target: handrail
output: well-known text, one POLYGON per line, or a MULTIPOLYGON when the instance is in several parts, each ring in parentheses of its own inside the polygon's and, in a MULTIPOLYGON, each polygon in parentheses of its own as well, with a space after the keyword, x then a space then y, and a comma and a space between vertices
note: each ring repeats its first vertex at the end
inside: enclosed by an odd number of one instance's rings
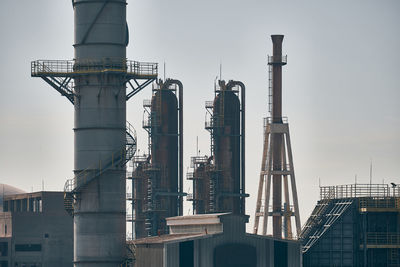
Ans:
POLYGON ((191 168, 192 168, 196 167, 194 166, 200 164, 204 164, 208 162, 209 161, 209 157, 207 156, 193 156, 195 157, 191 157, 191 168))
MULTIPOLYGON (((286 210, 286 212, 293 212, 294 210, 294 205, 290 205, 286 210)), ((274 212, 273 209, 273 205, 269 205, 268 212, 274 212)), ((260 208, 260 213, 264 213, 264 205, 261 205, 260 208)), ((281 205, 281 208, 282 212, 285 212, 285 205, 281 205)))
POLYGON ((201 173, 197 172, 187 172, 186 175, 186 179, 189 180, 197 179, 201 179, 203 178, 203 174, 200 172, 201 173))
POLYGON ((214 101, 205 101, 205 108, 213 108, 214 104, 214 101))
POLYGON ((286 64, 287 62, 287 55, 283 56, 268 56, 268 64, 286 64))
POLYGON ((50 75, 59 75, 63 76, 68 75, 75 75, 91 73, 108 72, 119 72, 126 73, 130 75, 145 76, 156 77, 158 74, 158 64, 156 63, 132 61, 133 60, 103 58, 102 60, 81 60, 77 61, 73 60, 37 60, 31 62, 31 76, 39 76, 47 74, 50 75))
POLYGON ((144 99, 143 102, 143 107, 151 107, 152 103, 153 102, 149 99, 144 99))
POLYGON ((398 209, 400 212, 400 198, 359 198, 359 206, 360 210, 373 209, 398 209))
POLYGON ((327 186, 320 186, 320 199, 334 199, 347 198, 370 197, 382 198, 387 197, 400 197, 400 189, 396 187, 392 188, 387 184, 351 184, 347 185, 327 186))
MULTIPOLYGON (((262 120, 264 120, 264 127, 270 124, 274 123, 273 120, 275 118, 271 117, 266 117, 262 120)), ((281 117, 282 121, 282 123, 288 123, 288 117, 281 117)))
POLYGON ((130 136, 133 140, 127 140, 126 144, 121 148, 111 153, 110 157, 103 161, 99 159, 99 162, 92 165, 78 173, 73 178, 69 179, 65 182, 64 188, 64 192, 71 192, 75 191, 103 173, 105 171, 114 166, 116 166, 122 162, 124 164, 133 157, 136 150, 136 141, 137 139, 135 130, 131 124, 127 122, 126 130, 126 134, 130 136))
POLYGON ((400 234, 396 232, 367 232, 367 239, 366 241, 367 245, 400 245, 400 234))

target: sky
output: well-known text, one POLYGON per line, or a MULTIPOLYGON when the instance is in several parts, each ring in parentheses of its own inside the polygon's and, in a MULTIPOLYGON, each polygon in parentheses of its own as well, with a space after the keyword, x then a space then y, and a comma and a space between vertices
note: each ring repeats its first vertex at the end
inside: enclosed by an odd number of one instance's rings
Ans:
MULTIPOLYGON (((186 171, 190 163, 190 157, 196 155, 196 140, 198 136, 200 153, 209 155, 209 134, 204 128, 205 111, 204 102, 213 98, 214 81, 222 67, 222 78, 226 80, 239 80, 246 84, 246 189, 250 196, 247 200, 247 213, 253 220, 261 161, 263 138, 263 117, 267 116, 268 86, 267 55, 272 53, 271 34, 284 34, 283 53, 288 55, 288 63, 283 69, 283 115, 288 115, 302 224, 307 219, 319 197, 319 185, 330 185, 369 182, 371 162, 373 183, 400 182, 400 56, 398 49, 400 45, 400 2, 396 0, 376 1, 369 0, 337 1, 307 0, 303 1, 239 0, 128 0, 127 17, 130 33, 130 42, 127 51, 128 59, 160 63, 161 79, 165 70, 166 76, 181 80, 184 85, 184 167, 186 171)), ((65 180, 73 176, 73 106, 42 80, 30 77, 30 62, 37 59, 73 59, 73 10, 70 0, 0 0, 0 53, 1 57, 0 72, 0 183, 9 184, 28 191, 49 190, 62 190, 65 180)), ((151 91, 149 86, 127 103, 127 118, 137 130, 140 154, 147 150, 147 136, 141 125, 143 114, 142 99, 150 99, 151 91)), ((191 191, 191 183, 185 180, 185 191, 191 191)), ((185 213, 191 212, 191 203, 186 202, 185 213)))

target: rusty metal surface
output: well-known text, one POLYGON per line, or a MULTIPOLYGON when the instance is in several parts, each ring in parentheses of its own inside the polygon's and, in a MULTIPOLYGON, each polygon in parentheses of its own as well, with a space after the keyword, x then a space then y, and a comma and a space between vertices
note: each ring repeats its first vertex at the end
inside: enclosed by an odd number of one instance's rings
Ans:
POLYGON ((221 174, 217 183, 218 188, 217 192, 217 212, 230 211, 236 214, 241 212, 240 198, 238 197, 222 195, 226 193, 240 194, 240 136, 241 132, 240 119, 240 102, 238 96, 231 90, 223 90, 226 88, 223 88, 214 100, 213 115, 219 127, 215 128, 214 137, 215 148, 214 151, 214 163, 217 169, 221 170, 221 174))
MULTIPOLYGON (((273 195, 272 199, 273 205, 273 213, 277 214, 273 218, 273 236, 276 238, 282 238, 282 218, 281 214, 282 200, 282 175, 276 174, 278 175, 273 175, 273 195)), ((277 62, 272 64, 273 72, 273 98, 272 115, 274 123, 282 123, 282 65, 277 62)), ((273 150, 273 165, 274 170, 281 170, 282 164, 282 141, 283 135, 280 133, 275 133, 274 139, 273 150)), ((273 49, 273 58, 282 58, 282 49, 283 35, 272 35, 273 49)))
POLYGON ((152 178, 153 188, 156 190, 153 193, 153 225, 153 231, 160 232, 166 232, 165 218, 178 215, 178 198, 160 193, 178 193, 178 102, 175 94, 170 90, 161 89, 157 91, 153 97, 151 110, 152 114, 156 119, 157 124, 152 126, 151 143, 151 147, 152 163, 160 167, 160 172, 152 178))

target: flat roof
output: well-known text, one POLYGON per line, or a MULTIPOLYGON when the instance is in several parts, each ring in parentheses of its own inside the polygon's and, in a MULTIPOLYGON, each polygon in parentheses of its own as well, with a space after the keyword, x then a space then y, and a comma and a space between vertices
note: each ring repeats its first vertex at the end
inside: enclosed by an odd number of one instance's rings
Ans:
POLYGON ((62 191, 39 191, 37 192, 25 193, 11 194, 4 197, 4 201, 13 200, 24 199, 29 198, 40 197, 44 195, 42 194, 64 194, 64 192, 62 191))
POLYGON ((216 234, 195 233, 186 233, 184 234, 169 234, 151 237, 147 237, 130 241, 126 242, 129 244, 133 244, 137 245, 142 244, 161 244, 171 242, 180 241, 191 240, 199 238, 206 238, 214 235, 216 234))

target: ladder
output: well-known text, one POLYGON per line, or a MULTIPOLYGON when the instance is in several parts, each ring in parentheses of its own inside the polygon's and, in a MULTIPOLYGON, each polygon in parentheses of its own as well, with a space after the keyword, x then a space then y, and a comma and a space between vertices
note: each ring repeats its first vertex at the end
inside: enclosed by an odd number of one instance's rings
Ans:
POLYGON ((268 112, 272 113, 273 99, 273 80, 272 69, 272 65, 269 65, 268 74, 269 83, 268 84, 268 112))

